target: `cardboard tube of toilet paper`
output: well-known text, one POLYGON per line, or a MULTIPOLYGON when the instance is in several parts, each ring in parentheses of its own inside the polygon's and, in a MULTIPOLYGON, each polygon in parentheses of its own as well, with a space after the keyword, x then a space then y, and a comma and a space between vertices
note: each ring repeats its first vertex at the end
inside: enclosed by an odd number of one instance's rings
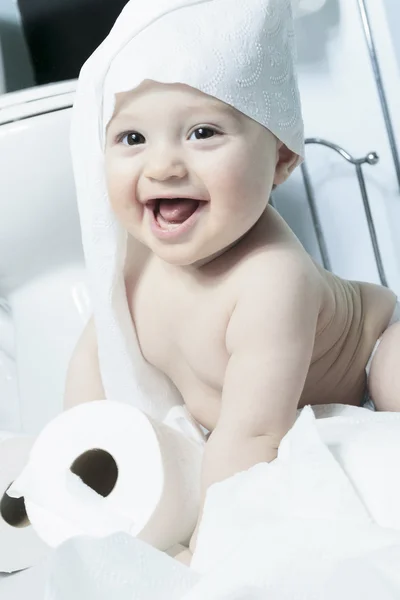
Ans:
POLYGON ((9 573, 31 567, 43 559, 49 550, 43 541, 39 539, 28 519, 23 498, 16 499, 8 496, 6 492, 10 486, 20 474, 27 462, 34 438, 6 432, 0 432, 0 572, 9 573))
POLYGON ((58 416, 45 427, 33 446, 28 464, 9 491, 12 496, 24 495, 28 517, 39 536, 52 548, 77 535, 107 536, 122 530, 162 550, 166 550, 175 544, 187 542, 194 530, 199 511, 201 462, 204 445, 191 439, 168 425, 156 422, 139 410, 127 404, 103 400, 80 405, 58 416))

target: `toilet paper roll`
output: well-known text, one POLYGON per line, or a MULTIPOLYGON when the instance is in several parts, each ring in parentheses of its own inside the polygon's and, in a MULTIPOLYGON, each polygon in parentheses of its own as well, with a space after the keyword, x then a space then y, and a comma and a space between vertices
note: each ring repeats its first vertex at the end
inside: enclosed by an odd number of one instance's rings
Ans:
MULTIPOLYGON (((84 534, 102 538, 118 531, 123 531, 148 543, 161 550, 166 550, 177 543, 187 543, 195 527, 199 511, 201 462, 204 447, 203 438, 200 434, 197 442, 166 424, 156 422, 139 410, 127 404, 103 400, 80 405, 60 415, 45 427, 33 446, 28 464, 9 492, 13 496, 24 495, 28 517, 39 536, 52 547, 56 547, 69 538, 84 534)), ((173 425, 182 421, 185 427, 191 429, 191 424, 179 407, 175 407, 170 421, 173 425)))
POLYGON ((0 431, 0 572, 9 573, 31 567, 43 559, 49 549, 35 532, 28 519, 23 498, 15 499, 8 496, 6 492, 10 486, 20 474, 27 462, 34 438, 0 431))

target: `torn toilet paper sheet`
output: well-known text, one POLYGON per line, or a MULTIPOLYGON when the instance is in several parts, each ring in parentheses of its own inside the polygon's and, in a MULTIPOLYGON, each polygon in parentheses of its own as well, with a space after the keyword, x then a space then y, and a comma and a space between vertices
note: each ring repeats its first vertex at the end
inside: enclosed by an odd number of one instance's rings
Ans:
POLYGON ((398 567, 400 556, 400 545, 387 547, 338 560, 326 554, 323 558, 315 551, 297 555, 295 563, 286 563, 274 574, 275 561, 268 556, 263 557, 258 538, 247 548, 243 547, 237 558, 241 561, 239 571, 233 571, 239 564, 232 561, 202 576, 160 552, 139 541, 122 534, 115 534, 108 539, 78 538, 67 542, 57 550, 53 556, 50 576, 47 581, 44 600, 136 600, 249 600, 334 600, 353 600, 358 597, 367 600, 398 600, 400 588, 400 577, 398 567), (259 574, 263 570, 268 573, 268 582, 261 582, 259 574), (321 578, 319 571, 322 564, 324 572, 321 578))
POLYGON ((66 542, 55 551, 47 584, 45 600, 111 600, 140 600, 176 600, 184 597, 199 579, 199 575, 165 554, 144 543, 125 534, 121 533, 99 540, 87 537, 76 538, 66 542))
MULTIPOLYGON (((400 425, 400 421, 393 413, 377 414, 358 408, 359 414, 316 420, 311 409, 306 408, 282 442, 277 460, 269 464, 263 463, 209 488, 191 570, 141 541, 122 534, 99 540, 84 538, 71 539, 54 552, 52 572, 48 582, 46 600, 63 600, 72 597, 76 600, 101 600, 110 597, 111 589, 113 600, 163 600, 170 598, 176 600, 260 600, 268 597, 277 600, 292 600, 299 598, 333 599, 330 588, 341 590, 340 598, 347 600, 357 597, 370 598, 370 588, 379 593, 378 598, 387 600, 400 597, 400 531, 382 527, 377 523, 351 480, 334 455, 334 429, 339 444, 346 440, 347 432, 341 438, 342 424, 355 433, 358 428, 373 431, 373 422, 400 425), (351 577, 353 568, 361 575, 357 582, 351 577), (323 440, 324 436, 330 440, 330 447, 323 440)), ((390 448, 384 446, 379 456, 382 437, 377 429, 374 437, 367 437, 384 468, 386 452, 395 451, 400 460, 400 441, 390 448)), ((388 470, 385 475, 391 480, 395 474, 388 470)), ((361 453, 365 450, 361 439, 358 447, 361 453)), ((400 506, 400 500, 392 499, 393 506, 400 506)))

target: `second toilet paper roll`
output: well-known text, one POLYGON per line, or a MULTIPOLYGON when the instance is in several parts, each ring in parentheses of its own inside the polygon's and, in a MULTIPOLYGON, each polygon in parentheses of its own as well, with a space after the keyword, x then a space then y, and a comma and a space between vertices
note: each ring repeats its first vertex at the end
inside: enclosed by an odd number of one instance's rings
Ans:
MULTIPOLYGON (((187 542, 195 527, 198 514, 200 495, 200 476, 203 446, 167 425, 156 422, 130 405, 103 400, 80 405, 60 415, 45 427, 32 448, 29 463, 9 491, 12 496, 24 495, 28 517, 39 536, 48 544, 55 547, 71 537, 84 534, 102 537, 118 531, 124 531, 147 542, 160 550, 166 550, 175 544, 187 542)), ((187 419, 182 419, 187 426, 187 419)))
POLYGON ((48 553, 49 549, 37 535, 28 520, 23 497, 19 499, 10 498, 6 493, 9 487, 20 474, 27 462, 34 438, 22 435, 5 432, 0 432, 0 572, 8 573, 28 568, 36 564, 48 553))

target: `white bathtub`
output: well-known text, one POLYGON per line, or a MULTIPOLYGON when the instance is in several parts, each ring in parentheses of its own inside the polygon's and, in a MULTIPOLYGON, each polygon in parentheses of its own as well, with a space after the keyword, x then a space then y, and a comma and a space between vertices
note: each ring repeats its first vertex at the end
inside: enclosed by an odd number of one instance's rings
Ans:
POLYGON ((68 142, 69 121, 75 86, 75 82, 67 82, 4 95, 0 99, 0 310, 0 428, 36 433, 61 410, 66 367, 75 342, 90 313, 90 305, 86 289, 85 275, 68 142))

